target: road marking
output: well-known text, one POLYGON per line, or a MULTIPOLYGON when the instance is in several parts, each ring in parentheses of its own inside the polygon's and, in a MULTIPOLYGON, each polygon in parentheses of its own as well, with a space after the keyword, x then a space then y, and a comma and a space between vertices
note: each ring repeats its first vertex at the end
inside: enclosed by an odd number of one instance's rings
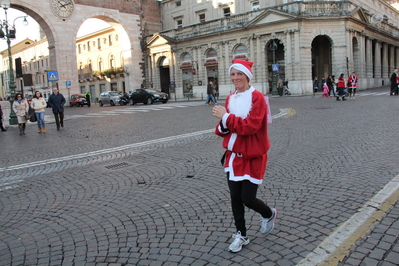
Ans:
POLYGON ((372 198, 349 219, 340 226, 331 234, 316 248, 297 264, 297 266, 331 265, 335 265, 346 256, 351 246, 355 245, 356 241, 364 237, 374 226, 378 222, 379 222, 392 206, 399 198, 399 175, 397 175, 381 190, 372 198))
MULTIPOLYGON (((45 165, 51 163, 59 163, 65 161, 74 160, 102 154, 134 148, 147 146, 148 145, 152 145, 158 143, 162 143, 175 140, 178 140, 195 136, 198 136, 214 132, 214 128, 180 135, 152 140, 116 147, 95 151, 73 155, 57 158, 48 159, 40 161, 32 162, 13 166, 9 166, 0 168, 0 172, 3 172, 13 170, 18 170, 22 169, 41 165, 45 165)), ((285 115, 289 113, 289 109, 280 109, 280 113, 282 113, 285 115)), ((274 119, 283 116, 283 115, 278 114, 271 117, 274 119)))

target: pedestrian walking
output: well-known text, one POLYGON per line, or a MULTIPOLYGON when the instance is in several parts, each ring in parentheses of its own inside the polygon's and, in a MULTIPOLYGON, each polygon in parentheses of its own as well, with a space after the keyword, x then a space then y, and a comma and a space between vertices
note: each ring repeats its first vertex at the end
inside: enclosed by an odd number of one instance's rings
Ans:
POLYGON ((390 80, 391 82, 390 94, 391 96, 396 95, 398 95, 399 78, 399 69, 395 69, 391 76, 390 80))
POLYGON ((331 93, 332 91, 335 98, 334 84, 334 80, 332 75, 330 75, 329 77, 328 75, 327 81, 327 85, 329 89, 328 95, 331 96, 331 93))
POLYGON ((318 80, 316 76, 313 81, 313 91, 314 97, 318 91, 318 80))
POLYGON ((64 127, 64 106, 66 102, 66 101, 63 95, 58 92, 60 91, 56 88, 53 88, 53 94, 51 94, 48 100, 48 103, 51 108, 52 106, 52 110, 55 118, 57 129, 58 130, 60 130, 60 127, 64 127))
POLYGON ((228 73, 235 88, 235 91, 227 97, 225 107, 218 105, 213 108, 213 115, 221 120, 216 126, 215 134, 223 138, 222 145, 226 150, 222 160, 225 172, 227 173, 227 181, 230 193, 231 203, 235 225, 237 231, 233 236, 233 241, 229 247, 229 251, 234 252, 239 252, 243 245, 249 244, 249 240, 245 220, 245 206, 259 213, 261 221, 261 233, 266 234, 270 233, 274 227, 274 222, 278 213, 276 209, 268 206, 261 200, 256 197, 258 187, 262 182, 266 168, 267 158, 267 152, 270 146, 268 135, 267 120, 267 103, 262 93, 258 91, 249 83, 253 75, 252 70, 253 62, 235 59, 229 69, 228 73))
POLYGON ((283 96, 284 90, 283 84, 283 80, 281 79, 279 79, 277 83, 277 88, 279 96, 283 96))
POLYGON ((357 87, 357 83, 359 79, 356 75, 355 71, 354 73, 353 71, 350 77, 349 75, 347 82, 348 86, 349 98, 351 99, 355 99, 355 96, 357 87))
POLYGON ((19 135, 24 135, 25 133, 27 120, 27 116, 29 109, 29 105, 26 99, 25 100, 23 96, 21 93, 17 93, 14 100, 13 105, 12 107, 16 115, 18 120, 19 130, 19 135))
POLYGON ((323 88, 323 92, 322 97, 328 97, 328 98, 330 97, 329 92, 329 88, 327 84, 328 83, 324 83, 323 88))
POLYGON ((339 78, 338 77, 337 90, 337 101, 340 101, 340 97, 342 97, 342 101, 345 101, 345 88, 346 84, 345 80, 344 75, 342 72, 339 78))
POLYGON ((212 81, 209 81, 209 82, 207 86, 207 98, 205 104, 206 105, 210 104, 210 100, 212 103, 212 104, 216 104, 217 103, 214 96, 213 97, 214 91, 214 85, 212 81))
POLYGON ((41 93, 42 92, 36 91, 31 103, 31 107, 34 109, 37 122, 38 129, 38 133, 44 133, 46 132, 45 121, 44 122, 45 109, 47 105, 41 93))
POLYGON ((87 102, 88 107, 92 106, 91 105, 91 96, 90 92, 86 92, 85 94, 85 98, 87 102))
POLYGON ((4 128, 3 119, 4 121, 3 113, 1 105, 0 106, 0 127, 2 132, 3 132, 7 131, 5 127, 4 128))

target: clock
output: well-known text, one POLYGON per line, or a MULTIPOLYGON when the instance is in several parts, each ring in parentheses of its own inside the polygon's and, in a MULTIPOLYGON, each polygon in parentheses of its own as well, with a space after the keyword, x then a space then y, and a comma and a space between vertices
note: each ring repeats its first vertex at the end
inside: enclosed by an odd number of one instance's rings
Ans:
POLYGON ((74 11, 74 4, 73 0, 51 0, 51 8, 54 14, 60 18, 64 19, 66 18, 70 18, 74 11))

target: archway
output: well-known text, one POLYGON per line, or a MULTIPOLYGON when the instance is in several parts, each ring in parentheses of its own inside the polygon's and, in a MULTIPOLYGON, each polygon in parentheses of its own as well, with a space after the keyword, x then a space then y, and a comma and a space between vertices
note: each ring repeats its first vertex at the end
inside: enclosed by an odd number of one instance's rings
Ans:
POLYGON ((170 71, 169 67, 170 65, 169 61, 167 57, 162 57, 159 62, 159 68, 161 87, 161 91, 169 94, 170 75, 170 71))
MULTIPOLYGON (((324 77, 325 80, 330 75, 332 75, 332 67, 331 42, 329 38, 324 35, 320 35, 322 36, 318 36, 313 40, 311 48, 312 52, 312 81, 316 76, 318 79, 320 83, 324 77)), ((321 87, 321 82, 318 86, 321 87)))
POLYGON ((267 67, 267 73, 269 89, 269 93, 272 93, 272 90, 277 88, 277 83, 279 79, 284 80, 286 79, 285 72, 285 57, 284 46, 280 39, 271 39, 266 45, 266 51, 267 59, 266 57, 267 67))

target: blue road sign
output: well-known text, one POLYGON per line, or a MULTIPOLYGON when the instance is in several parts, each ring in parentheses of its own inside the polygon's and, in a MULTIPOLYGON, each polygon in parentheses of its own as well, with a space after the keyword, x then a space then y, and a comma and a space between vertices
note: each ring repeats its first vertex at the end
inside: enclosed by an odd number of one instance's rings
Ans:
POLYGON ((48 81, 58 81, 58 72, 56 71, 50 71, 48 72, 47 73, 48 77, 48 81))
POLYGON ((71 85, 71 81, 66 81, 66 87, 70 87, 71 85))
POLYGON ((272 71, 279 71, 279 65, 277 64, 272 64, 272 71))

